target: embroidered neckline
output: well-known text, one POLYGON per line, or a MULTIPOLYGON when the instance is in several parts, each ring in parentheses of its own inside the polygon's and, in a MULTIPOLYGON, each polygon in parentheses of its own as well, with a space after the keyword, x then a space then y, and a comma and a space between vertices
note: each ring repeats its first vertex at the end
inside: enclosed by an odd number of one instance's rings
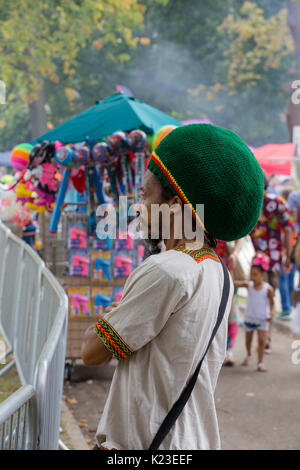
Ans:
POLYGON ((173 249, 187 254, 190 256, 198 263, 205 260, 206 259, 211 259, 218 262, 221 262, 219 257, 213 249, 208 247, 207 248, 189 249, 188 249, 184 246, 182 245, 177 247, 173 249))

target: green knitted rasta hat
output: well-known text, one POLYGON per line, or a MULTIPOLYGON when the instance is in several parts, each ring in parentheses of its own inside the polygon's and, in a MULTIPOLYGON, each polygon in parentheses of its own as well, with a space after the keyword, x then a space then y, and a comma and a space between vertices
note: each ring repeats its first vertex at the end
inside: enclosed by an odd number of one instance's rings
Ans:
POLYGON ((238 135, 231 131, 209 124, 193 124, 176 128, 164 138, 152 154, 147 168, 165 185, 181 198, 183 202, 190 205, 194 217, 204 228, 207 233, 219 240, 230 241, 239 239, 251 232, 258 220, 262 207, 264 192, 264 183, 262 169, 251 151, 238 135), (204 220, 201 221, 196 211, 196 204, 204 204, 204 220))

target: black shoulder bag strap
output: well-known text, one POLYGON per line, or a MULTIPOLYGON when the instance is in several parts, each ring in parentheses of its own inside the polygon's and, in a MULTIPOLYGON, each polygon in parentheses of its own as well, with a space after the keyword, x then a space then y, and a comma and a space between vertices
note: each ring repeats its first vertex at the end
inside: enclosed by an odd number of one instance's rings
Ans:
POLYGON ((225 312, 228 300, 230 287, 230 283, 228 270, 222 259, 220 259, 221 261, 224 274, 224 283, 220 305, 217 320, 205 352, 193 375, 177 401, 173 406, 164 420, 160 427, 149 448, 149 450, 157 450, 181 413, 191 394, 196 382, 201 366, 210 346, 221 323, 225 312))

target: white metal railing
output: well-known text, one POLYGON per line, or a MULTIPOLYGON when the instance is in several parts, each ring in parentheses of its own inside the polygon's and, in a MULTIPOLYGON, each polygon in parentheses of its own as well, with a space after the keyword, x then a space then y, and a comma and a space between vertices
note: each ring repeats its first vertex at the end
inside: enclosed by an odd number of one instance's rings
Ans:
POLYGON ((7 356, 12 352, 13 360, 0 370, 1 377, 15 364, 23 386, 0 405, 0 448, 19 448, 30 449, 58 449, 62 389, 63 383, 67 331, 68 303, 67 297, 63 289, 38 255, 0 222, 0 330, 8 346, 7 356), (17 439, 21 428, 23 433, 23 439, 17 439))

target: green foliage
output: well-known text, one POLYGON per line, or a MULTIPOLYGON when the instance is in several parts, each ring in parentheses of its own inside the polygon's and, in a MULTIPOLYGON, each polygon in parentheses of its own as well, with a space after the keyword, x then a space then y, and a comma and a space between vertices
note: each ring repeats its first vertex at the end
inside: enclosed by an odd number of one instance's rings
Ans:
POLYGON ((282 8, 285 4, 282 0, 249 2, 234 0, 209 2, 196 0, 185 0, 183 9, 181 0, 172 0, 163 10, 157 6, 149 8, 145 20, 146 31, 151 39, 151 47, 136 60, 134 68, 125 75, 128 86, 136 90, 138 96, 151 102, 182 119, 197 119, 208 118, 217 124, 234 129, 248 142, 256 146, 271 142, 285 142, 289 138, 284 115, 284 111, 290 95, 290 90, 285 88, 294 59, 290 33, 286 23, 286 13, 282 8), (235 26, 238 32, 231 31, 235 26))
POLYGON ((42 2, 19 0, 12 2, 0 0, 0 78, 6 82, 10 91, 7 105, 0 107, 0 148, 5 150, 18 142, 29 138, 30 124, 25 104, 34 98, 38 87, 43 81, 47 104, 48 127, 53 127, 113 93, 117 84, 128 86, 138 97, 181 120, 208 118, 219 125, 234 129, 249 143, 256 146, 271 142, 283 142, 288 140, 284 111, 291 92, 285 88, 293 62, 290 34, 286 22, 283 0, 258 0, 254 3, 242 0, 217 0, 210 2, 203 0, 69 0, 46 0, 42 2))
MULTIPOLYGON (((8 95, 6 108, 0 109, 0 120, 2 124, 0 128, 0 143, 2 150, 8 142, 14 143, 3 130, 10 128, 10 122, 17 113, 17 109, 23 108, 19 100, 27 104, 34 102, 37 98, 37 92, 45 82, 52 83, 54 91, 54 100, 62 96, 65 87, 60 85, 70 77, 75 76, 78 65, 77 59, 80 52, 89 46, 97 50, 103 49, 111 62, 122 63, 129 59, 128 50, 137 46, 137 40, 132 32, 143 25, 143 8, 137 0, 46 0, 42 2, 34 2, 30 0, 16 0, 12 2, 0 0, 0 76, 8 88, 12 88, 16 98, 13 102, 8 95)), ((17 118, 14 127, 17 140, 22 135, 28 135, 28 119, 23 120, 23 128, 21 133, 17 118)), ((65 99, 70 111, 74 111, 76 107, 65 99)), ((62 119, 67 114, 62 113, 62 119)))

